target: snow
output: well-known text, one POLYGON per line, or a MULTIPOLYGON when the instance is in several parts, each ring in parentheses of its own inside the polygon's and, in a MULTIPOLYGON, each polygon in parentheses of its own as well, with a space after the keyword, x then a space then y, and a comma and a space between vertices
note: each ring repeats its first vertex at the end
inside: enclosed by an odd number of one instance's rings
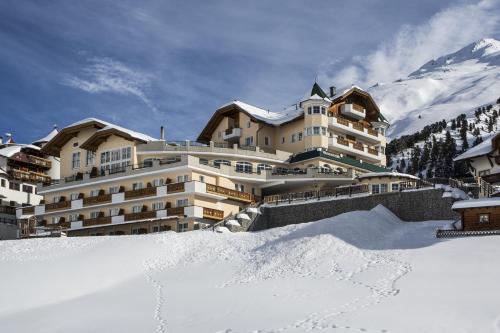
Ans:
POLYGON ((473 157, 482 156, 488 154, 493 151, 493 147, 492 142, 493 138, 500 134, 500 132, 499 132, 491 134, 488 138, 483 138, 484 141, 476 146, 469 149, 465 152, 454 159, 456 161, 468 159, 473 157))
POLYGON ((37 144, 44 143, 48 142, 58 134, 60 132, 56 129, 58 128, 54 128, 49 134, 44 137, 33 142, 33 144, 37 144))
POLYGON ((108 122, 95 118, 86 118, 69 125, 66 127, 71 127, 91 122, 96 122, 100 123, 105 126, 105 127, 96 132, 112 129, 115 129, 128 134, 134 138, 145 141, 156 141, 157 139, 142 133, 133 131, 128 129, 108 122))
POLYGON ((272 125, 279 125, 292 120, 302 115, 304 110, 298 107, 291 107, 284 111, 286 112, 275 112, 267 110, 262 109, 257 107, 237 100, 234 101, 220 107, 219 109, 226 107, 230 105, 235 105, 247 112, 251 115, 257 119, 272 125))
POLYGON ((479 106, 492 103, 500 96, 500 62, 499 41, 492 39, 484 39, 471 44, 456 52, 428 62, 406 78, 389 83, 381 83, 367 89, 377 103, 381 111, 389 120, 392 124, 388 134, 392 138, 407 134, 412 134, 427 125, 441 119, 451 119, 463 113, 469 114, 479 106))
POLYGON ((227 220, 229 221, 225 222, 225 225, 233 226, 237 227, 241 227, 240 223, 236 220, 227 220))
POLYGON ((482 199, 472 199, 468 200, 458 201, 453 204, 452 209, 456 210, 457 209, 471 208, 486 207, 496 207, 500 206, 500 198, 484 198, 482 199))
POLYGON ((36 332, 131 332, 236 333, 263 332, 267 333, 316 331, 331 332, 492 332, 500 328, 498 287, 497 278, 500 271, 497 261, 500 251, 497 236, 446 240, 435 239, 435 228, 447 226, 450 221, 434 221, 422 223, 403 223, 380 205, 371 211, 352 212, 316 222, 278 228, 255 233, 220 233, 205 231, 182 233, 169 232, 135 236, 35 239, 0 242, 0 329, 1 333, 36 332))
POLYGON ((251 218, 245 213, 239 213, 237 216, 238 219, 251 220, 251 218))
POLYGON ((1 156, 10 157, 14 155, 15 154, 20 152, 22 148, 29 148, 35 150, 40 150, 40 147, 28 144, 12 144, 0 149, 0 154, 1 156))
POLYGON ((417 180, 421 179, 413 175, 403 173, 395 172, 373 172, 371 173, 367 173, 358 175, 357 178, 361 179, 365 178, 380 177, 397 177, 408 178, 416 180, 417 180))
POLYGON ((261 214, 261 210, 260 212, 259 208, 255 207, 250 207, 245 210, 249 213, 256 214, 261 214))

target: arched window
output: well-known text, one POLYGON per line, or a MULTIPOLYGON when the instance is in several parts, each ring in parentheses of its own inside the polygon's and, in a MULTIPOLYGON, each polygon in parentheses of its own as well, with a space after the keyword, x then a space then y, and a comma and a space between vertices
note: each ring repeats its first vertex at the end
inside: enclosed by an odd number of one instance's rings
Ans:
POLYGON ((252 173, 253 169, 253 168, 252 164, 248 162, 239 161, 237 162, 236 163, 236 170, 237 172, 252 173))
POLYGON ((227 160, 214 160, 213 163, 215 167, 219 168, 221 166, 219 165, 224 165, 231 166, 231 162, 227 160))
POLYGON ((259 173, 263 170, 272 170, 272 166, 268 164, 264 164, 262 163, 257 165, 257 172, 259 173))

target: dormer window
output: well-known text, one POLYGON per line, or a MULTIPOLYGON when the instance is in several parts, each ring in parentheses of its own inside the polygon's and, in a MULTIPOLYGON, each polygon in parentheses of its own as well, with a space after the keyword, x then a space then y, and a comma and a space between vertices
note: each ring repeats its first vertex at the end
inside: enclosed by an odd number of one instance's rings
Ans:
POLYGON ((315 114, 319 114, 320 112, 320 106, 313 106, 313 113, 315 114))

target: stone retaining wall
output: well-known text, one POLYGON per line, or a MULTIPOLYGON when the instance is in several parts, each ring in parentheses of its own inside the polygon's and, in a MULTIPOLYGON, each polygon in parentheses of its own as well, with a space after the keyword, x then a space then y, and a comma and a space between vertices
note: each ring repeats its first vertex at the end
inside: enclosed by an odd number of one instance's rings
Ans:
POLYGON ((380 204, 387 208, 404 221, 410 221, 414 222, 430 220, 454 220, 460 216, 452 211, 451 207, 455 199, 450 197, 442 198, 442 189, 428 189, 403 192, 393 192, 382 194, 341 199, 320 201, 309 201, 306 203, 296 203, 288 205, 284 205, 261 207, 261 213, 247 230, 250 231, 256 231, 293 224, 309 222, 331 217, 347 212, 359 210, 369 210, 380 204))

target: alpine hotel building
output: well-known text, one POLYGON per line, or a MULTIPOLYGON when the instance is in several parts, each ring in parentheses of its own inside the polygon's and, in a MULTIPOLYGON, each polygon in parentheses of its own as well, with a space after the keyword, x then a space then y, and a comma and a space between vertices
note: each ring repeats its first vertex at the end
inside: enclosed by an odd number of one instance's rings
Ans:
POLYGON ((386 131, 389 124, 369 94, 356 86, 337 94, 333 86, 327 95, 316 82, 305 98, 282 112, 272 112, 238 101, 231 102, 219 108, 209 120, 196 141, 171 142, 164 140, 163 131, 158 139, 94 118, 85 119, 64 128, 41 149, 43 153, 60 158, 60 181, 39 186, 38 192, 44 199, 41 204, 17 210, 18 217, 35 217, 41 226, 64 228, 70 236, 136 234, 173 230, 182 232, 210 225, 260 201, 263 195, 331 188, 356 183, 356 176, 365 173, 386 172, 385 163, 386 131))

